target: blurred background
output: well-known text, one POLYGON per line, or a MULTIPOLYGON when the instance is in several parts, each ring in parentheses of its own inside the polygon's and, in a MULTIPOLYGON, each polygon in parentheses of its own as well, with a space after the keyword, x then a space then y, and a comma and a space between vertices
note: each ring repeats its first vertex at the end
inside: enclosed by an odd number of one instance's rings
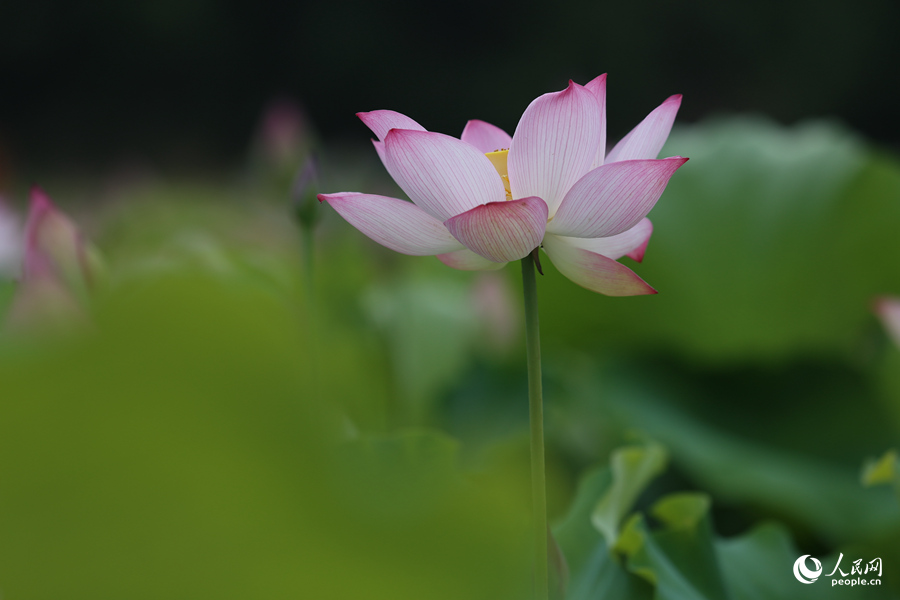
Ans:
POLYGON ((526 104, 540 93, 564 88, 569 78, 581 83, 609 71, 610 136, 615 140, 669 94, 685 94, 680 122, 692 122, 713 113, 760 112, 786 124, 814 117, 836 117, 874 141, 896 145, 900 131, 893 100, 893 68, 900 56, 900 42, 894 34, 900 8, 891 0, 768 2, 744 5, 708 1, 603 3, 566 0, 556 4, 463 2, 441 8, 403 1, 286 2, 235 0, 138 0, 126 3, 104 0, 81 5, 55 0, 4 3, 0 17, 0 69, 4 90, 0 99, 0 142, 6 167, 26 171, 62 163, 110 168, 135 160, 175 167, 232 166, 243 157, 262 110, 276 98, 287 97, 301 103, 325 140, 365 138, 369 134, 353 116, 357 111, 390 108, 412 115, 429 129, 458 135, 468 118, 482 118, 511 131, 526 104))
POLYGON ((900 130, 893 91, 900 54, 900 4, 891 0, 766 2, 472 3, 430 7, 410 2, 99 1, 80 4, 34 0, 0 6, 0 551, 0 598, 525 598, 528 592, 528 440, 520 275, 516 264, 494 273, 455 272, 434 259, 402 256, 376 245, 312 199, 315 192, 360 191, 397 195, 354 112, 387 108, 408 114, 428 129, 458 136, 469 118, 485 119, 512 132, 524 108, 537 96, 608 72, 609 140, 615 142, 670 94, 685 94, 675 128, 661 155, 689 156, 650 215, 656 227, 643 264, 624 261, 661 293, 654 297, 608 298, 580 289, 546 262, 539 282, 547 423, 549 505, 554 531, 570 565, 568 598, 900 598, 900 472, 889 451, 900 446, 900 349, 873 310, 877 297, 900 296, 900 130), (61 331, 41 312, 21 322, 22 258, 29 186, 40 183, 99 259, 75 275, 82 285, 61 331), (837 561, 884 559, 883 587, 863 590, 800 585, 789 570, 800 553, 819 557, 828 572, 837 561), (649 517, 629 531, 643 542, 610 560, 608 530, 621 527, 634 509, 649 517), (665 499, 694 493, 672 519, 665 499), (297 177, 312 154, 317 155, 317 178, 297 177), (624 443, 633 458, 608 466, 624 443), (609 513, 612 496, 625 508, 609 513))

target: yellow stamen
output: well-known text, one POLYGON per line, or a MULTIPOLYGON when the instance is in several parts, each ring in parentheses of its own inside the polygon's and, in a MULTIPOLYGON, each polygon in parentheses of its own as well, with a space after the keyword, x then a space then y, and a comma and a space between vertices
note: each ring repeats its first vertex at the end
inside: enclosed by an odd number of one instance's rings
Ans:
POLYGON ((485 154, 500 175, 504 185, 506 193, 506 200, 512 200, 512 196, 510 188, 507 165, 508 149, 501 149, 485 154))

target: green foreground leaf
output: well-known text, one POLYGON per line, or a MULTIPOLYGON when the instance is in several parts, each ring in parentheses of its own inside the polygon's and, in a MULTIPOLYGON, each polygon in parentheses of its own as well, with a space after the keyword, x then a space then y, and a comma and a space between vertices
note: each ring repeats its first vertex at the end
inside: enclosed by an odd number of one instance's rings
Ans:
POLYGON ((662 446, 654 444, 646 446, 634 446, 622 448, 614 451, 611 458, 612 484, 593 511, 591 519, 593 524, 603 535, 609 545, 615 545, 618 538, 619 523, 628 512, 646 486, 664 470, 667 460, 667 454, 662 446))
POLYGON ((396 437, 349 441, 345 407, 359 403, 384 404, 384 387, 362 339, 335 326, 317 346, 310 345, 300 302, 253 278, 183 269, 121 283, 97 301, 95 326, 85 333, 22 345, 8 338, 0 343, 0 583, 5 598, 120 600, 220 598, 296 598, 397 600, 520 599, 528 588, 527 511, 503 485, 472 486, 453 463, 454 443, 445 436, 424 432, 396 437), (310 358, 313 352, 340 360, 319 361, 316 376, 327 391, 322 402, 314 390, 310 358))
MULTIPOLYGON (((592 503, 605 504, 615 485, 609 468, 594 469, 583 480, 571 509, 556 531, 572 567, 572 581, 567 600, 592 600, 598 598, 614 600, 799 600, 819 598, 894 599, 888 581, 869 574, 867 581, 878 579, 883 585, 832 585, 832 577, 824 576, 810 584, 801 583, 792 573, 793 564, 802 555, 794 546, 786 529, 782 525, 764 524, 738 537, 723 540, 714 533, 710 516, 711 498, 705 494, 692 492, 671 494, 661 499, 649 510, 656 527, 642 513, 634 513, 627 520, 612 550, 590 521, 592 503)), ((855 556, 846 558, 842 568, 849 571, 851 561, 860 558, 871 559, 863 548, 855 548, 855 556)), ((831 555, 820 561, 830 569, 839 562, 839 555, 831 555)))

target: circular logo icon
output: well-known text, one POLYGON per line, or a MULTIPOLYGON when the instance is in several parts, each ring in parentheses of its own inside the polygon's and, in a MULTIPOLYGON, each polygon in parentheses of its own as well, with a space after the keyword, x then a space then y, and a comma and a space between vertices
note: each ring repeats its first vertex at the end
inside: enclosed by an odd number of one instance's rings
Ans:
POLYGON ((806 584, 810 584, 816 581, 822 572, 822 567, 820 561, 810 555, 803 555, 796 560, 793 566, 793 573, 796 579, 802 583, 806 584), (807 568, 806 559, 810 559, 814 565, 814 569, 807 568))

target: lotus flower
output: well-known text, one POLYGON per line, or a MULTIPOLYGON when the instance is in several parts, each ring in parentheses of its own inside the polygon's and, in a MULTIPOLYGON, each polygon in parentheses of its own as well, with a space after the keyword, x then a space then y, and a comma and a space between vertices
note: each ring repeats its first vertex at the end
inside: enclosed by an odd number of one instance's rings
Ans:
POLYGON ((387 109, 357 114, 377 137, 374 146, 389 174, 413 202, 385 196, 349 192, 319 195, 350 223, 374 241, 408 255, 435 255, 448 266, 464 270, 490 270, 524 257, 541 246, 559 271, 582 287, 614 297, 655 293, 654 289, 616 259, 626 255, 640 262, 653 228, 646 215, 657 202, 672 175, 687 159, 682 157, 656 158, 667 138, 681 101, 681 95, 670 96, 606 154, 606 74, 583 86, 570 82, 566 90, 537 97, 525 110, 512 137, 494 125, 476 119, 468 122, 460 139, 429 131, 407 116, 387 109))

